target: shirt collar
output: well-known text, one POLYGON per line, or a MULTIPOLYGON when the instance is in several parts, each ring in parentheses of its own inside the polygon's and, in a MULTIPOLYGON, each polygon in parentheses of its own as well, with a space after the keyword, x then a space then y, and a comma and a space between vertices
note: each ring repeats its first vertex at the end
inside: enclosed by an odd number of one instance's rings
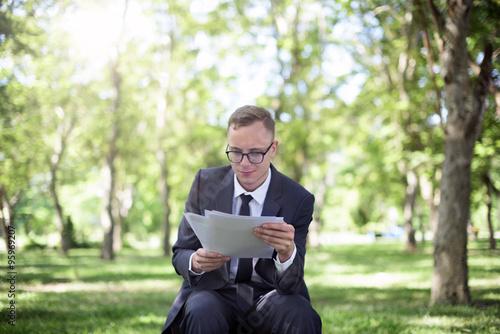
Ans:
POLYGON ((234 174, 234 198, 236 198, 242 194, 248 195, 252 195, 253 199, 255 200, 261 205, 263 204, 268 190, 269 188, 271 177, 271 168, 269 168, 268 174, 266 179, 262 185, 252 192, 249 192, 244 189, 240 184, 237 178, 236 174, 234 174))

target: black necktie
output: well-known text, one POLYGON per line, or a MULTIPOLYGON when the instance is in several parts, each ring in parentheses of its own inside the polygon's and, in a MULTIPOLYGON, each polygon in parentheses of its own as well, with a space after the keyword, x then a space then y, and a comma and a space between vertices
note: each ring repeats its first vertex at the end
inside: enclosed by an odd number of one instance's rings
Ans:
MULTIPOLYGON (((250 308, 253 303, 253 291, 252 287, 244 282, 250 282, 252 274, 253 266, 253 262, 251 258, 240 258, 239 261, 238 269, 235 281, 237 283, 237 302, 241 309, 246 312, 250 308)), ((246 195, 242 194, 241 196, 242 203, 239 214, 243 216, 250 216, 249 202, 254 198, 250 195, 246 195)))
POLYGON ((246 216, 250 216, 250 213, 249 202, 254 198, 250 195, 245 195, 243 193, 240 197, 242 201, 242 205, 241 206, 239 215, 246 216))

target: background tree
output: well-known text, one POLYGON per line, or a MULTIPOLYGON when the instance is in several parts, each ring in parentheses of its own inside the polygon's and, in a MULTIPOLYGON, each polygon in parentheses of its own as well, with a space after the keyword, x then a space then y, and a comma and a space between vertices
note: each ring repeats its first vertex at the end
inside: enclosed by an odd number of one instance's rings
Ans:
POLYGON ((498 156, 500 141, 500 125, 494 112, 493 105, 490 105, 485 116, 484 129, 475 146, 474 155, 471 167, 472 173, 471 186, 472 184, 471 199, 471 220, 468 229, 469 235, 477 236, 479 229, 477 222, 479 220, 486 220, 489 237, 489 246, 491 250, 496 249, 495 230, 494 222, 495 220, 495 202, 498 209, 499 188, 498 177, 500 162, 498 156), (480 209, 486 207, 486 212, 480 209))
POLYGON ((37 106, 32 90, 36 77, 32 67, 37 57, 42 53, 40 48, 46 37, 43 30, 37 25, 37 21, 47 19, 44 15, 36 15, 59 5, 57 4, 48 4, 43 1, 33 1, 19 2, 13 1, 9 3, 0 3, 0 69, 0 186, 0 218, 4 238, 7 238, 6 226, 14 226, 18 211, 16 207, 22 200, 30 188, 30 181, 42 168, 43 163, 39 156, 32 155, 33 151, 41 151, 39 126, 35 123, 40 120, 39 116, 31 112, 37 106))
MULTIPOLYGON (((67 256, 68 251, 71 246, 70 241, 70 236, 68 232, 68 228, 61 204, 59 198, 57 187, 58 183, 58 170, 66 149, 67 149, 67 143, 74 125, 75 120, 70 115, 69 118, 61 106, 56 106, 54 112, 57 116, 53 118, 58 118, 57 130, 55 133, 54 143, 51 145, 49 138, 43 138, 48 147, 50 145, 51 152, 47 152, 47 161, 50 171, 50 178, 49 187, 56 215, 56 225, 61 237, 61 251, 64 256, 67 256)), ((44 112, 45 115, 50 115, 50 112, 44 112)))
POLYGON ((492 55, 493 70, 491 74, 492 78, 489 83, 485 117, 483 125, 483 130, 475 146, 472 168, 472 188, 471 219, 475 224, 474 229, 478 230, 477 222, 486 216, 488 224, 484 227, 489 231, 490 248, 495 249, 494 207, 496 202, 497 220, 497 229, 500 221, 500 209, 498 201, 498 172, 500 164, 498 160, 499 144, 498 140, 500 115, 500 91, 498 82, 499 78, 498 58, 500 53, 498 20, 500 20, 500 15, 498 11, 498 4, 494 2, 474 3, 474 11, 471 17, 471 31, 468 39, 469 57, 469 66, 476 77, 481 73, 481 67, 478 63, 482 55, 485 44, 490 43, 495 49, 492 55), (487 206, 487 212, 483 213, 479 208, 487 206), (493 200, 496 193, 497 202, 493 200), (491 195, 487 194, 491 189, 491 195))
POLYGON ((123 4, 123 12, 121 28, 114 44, 109 50, 109 70, 111 86, 111 90, 109 110, 110 117, 110 126, 106 145, 107 149, 105 154, 104 161, 101 171, 103 179, 104 190, 103 203, 103 211, 101 215, 101 223, 103 227, 104 234, 101 252, 101 257, 106 260, 110 260, 114 259, 114 250, 113 245, 115 234, 114 230, 116 222, 115 206, 116 190, 116 161, 118 154, 118 144, 119 136, 123 135, 120 120, 122 119, 124 100, 124 89, 122 85, 123 78, 122 75, 122 53, 126 14, 128 7, 128 0, 125 0, 123 4))
POLYGON ((277 129, 277 139, 280 144, 279 152, 273 164, 315 193, 316 201, 316 209, 309 235, 309 241, 314 246, 318 246, 318 234, 322 219, 322 211, 328 192, 328 187, 334 184, 334 176, 328 171, 330 153, 337 145, 340 112, 332 108, 338 100, 340 106, 342 101, 335 93, 331 86, 341 85, 340 81, 330 73, 329 68, 334 61, 330 57, 339 43, 331 34, 333 25, 337 20, 337 10, 330 5, 315 1, 271 1, 267 6, 267 12, 251 20, 241 17, 243 24, 251 32, 256 31, 252 36, 255 45, 262 45, 264 51, 252 61, 258 64, 265 64, 270 67, 268 88, 257 98, 258 104, 271 106, 275 116, 277 129), (326 23, 330 19, 331 27, 326 23))
POLYGON ((439 170, 442 138, 439 133, 440 104, 435 107, 435 98, 433 83, 426 69, 426 58, 419 33, 420 25, 415 13, 415 7, 412 2, 396 2, 389 5, 366 1, 355 5, 351 3, 345 8, 352 18, 361 22, 354 31, 353 45, 351 52, 358 64, 365 81, 361 92, 347 111, 353 127, 345 132, 347 136, 346 152, 349 159, 343 173, 347 176, 353 175, 351 188, 356 190, 359 199, 351 210, 351 215, 356 222, 365 229, 373 229, 373 222, 385 222, 386 230, 396 225, 403 225, 406 231, 407 251, 414 251, 416 247, 414 220, 416 206, 424 206, 423 214, 431 216, 436 204, 428 200, 424 202, 421 198, 419 190, 423 181, 427 196, 434 199, 435 189, 427 178, 434 177, 439 170), (389 212, 401 212, 398 216, 390 217, 389 212))
POLYGON ((435 303, 444 303, 448 302, 466 304, 471 301, 468 283, 467 248, 467 222, 470 216, 471 165, 475 143, 481 133, 486 109, 486 97, 490 86, 492 70, 492 46, 490 41, 484 47, 480 73, 474 81, 469 72, 467 40, 471 29, 470 24, 474 6, 473 1, 447 1, 445 19, 436 5, 430 0, 428 9, 432 12, 437 32, 440 63, 440 73, 444 81, 445 104, 448 112, 446 128, 445 155, 441 185, 441 196, 438 227, 434 242, 434 269, 431 300, 435 303))
MULTIPOLYGON (((43 51, 38 60, 33 67, 37 79, 31 92, 36 104, 36 109, 30 109, 29 113, 37 113, 41 116, 32 119, 34 128, 41 125, 39 130, 43 148, 41 154, 46 163, 48 174, 48 192, 53 203, 55 218, 55 224, 60 237, 60 251, 65 257, 72 246, 67 224, 71 220, 67 219, 61 198, 60 191, 63 184, 75 182, 72 173, 68 173, 68 168, 66 161, 68 148, 73 149, 72 133, 77 125, 78 118, 82 112, 82 108, 85 85, 74 85, 71 79, 75 72, 76 62, 71 56, 71 50, 67 42, 70 36, 65 32, 55 32, 44 40, 43 51)), ((57 11, 46 18, 57 21, 61 19, 62 11, 57 11)))

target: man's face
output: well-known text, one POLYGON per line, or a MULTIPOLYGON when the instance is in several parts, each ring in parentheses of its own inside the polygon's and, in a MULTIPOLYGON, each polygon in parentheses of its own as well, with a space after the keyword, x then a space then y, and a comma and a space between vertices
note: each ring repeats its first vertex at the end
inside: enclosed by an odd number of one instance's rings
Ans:
MULTIPOLYGON (((256 152, 260 152, 264 153, 272 142, 272 135, 264 126, 263 121, 257 121, 248 126, 239 126, 236 130, 231 126, 228 131, 228 150, 233 151, 238 151, 243 153, 256 152)), ((231 163, 232 168, 237 177, 239 182, 244 189, 250 192, 258 188, 266 179, 271 162, 271 158, 275 156, 278 143, 279 142, 275 141, 260 164, 256 164, 250 163, 247 156, 244 156, 242 161, 238 163, 231 163)))

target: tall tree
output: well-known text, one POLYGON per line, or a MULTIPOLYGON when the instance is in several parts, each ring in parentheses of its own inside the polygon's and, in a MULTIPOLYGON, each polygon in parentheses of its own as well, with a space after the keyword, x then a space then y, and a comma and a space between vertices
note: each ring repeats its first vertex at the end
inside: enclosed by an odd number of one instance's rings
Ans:
POLYGON ((273 109, 277 125, 277 138, 280 142, 280 153, 275 159, 275 164, 291 177, 316 193, 316 209, 310 232, 310 243, 317 247, 322 210, 329 188, 334 182, 333 176, 328 170, 330 166, 328 159, 332 149, 332 143, 336 147, 338 125, 336 121, 340 116, 340 105, 332 110, 335 101, 341 101, 334 93, 333 88, 340 80, 331 73, 333 46, 339 43, 330 35, 337 20, 338 10, 329 4, 315 1, 273 1, 268 4, 267 14, 250 22, 246 19, 242 19, 251 31, 258 29, 261 33, 255 35, 257 44, 266 37, 268 45, 272 46, 273 52, 258 56, 256 61, 261 62, 263 57, 272 65, 268 83, 269 88, 257 99, 258 103, 273 109), (332 25, 326 24, 329 19, 332 25))
MULTIPOLYGON (((441 109, 434 109, 435 98, 428 90, 433 90, 432 82, 425 68, 425 60, 418 21, 415 17, 415 7, 412 2, 397 2, 381 5, 376 1, 366 1, 346 9, 353 13, 352 18, 359 18, 360 23, 354 26, 360 31, 354 38, 356 48, 352 50, 353 57, 360 66, 366 77, 362 90, 358 97, 346 111, 351 119, 356 120, 356 125, 351 129, 342 131, 350 138, 347 150, 351 168, 346 169, 344 173, 357 175, 353 187, 358 191, 360 198, 359 203, 352 211, 352 216, 361 226, 369 222, 389 221, 389 226, 396 223, 404 225, 406 231, 407 251, 414 251, 417 247, 414 226, 415 208, 420 202, 419 188, 425 190, 426 195, 433 197, 435 187, 427 179, 429 170, 438 171, 441 136, 437 133, 439 129, 431 115, 437 116, 441 109), (391 219, 388 214, 390 207, 398 208, 398 212, 402 212, 403 219, 391 219), (421 180, 425 183, 423 188, 420 187, 421 180)), ((426 211, 431 211, 435 205, 433 201, 426 211)))
POLYGON ((495 233, 492 221, 492 212, 493 202, 492 198, 493 193, 497 193, 497 197, 499 192, 493 184, 491 179, 488 174, 483 174, 483 179, 487 190, 486 190, 487 220, 489 235, 489 250, 495 250, 496 246, 495 233))
MULTIPOLYGON (((71 246, 70 243, 70 236, 67 231, 66 220, 60 200, 57 187, 58 183, 58 171, 66 149, 67 147, 67 143, 73 129, 75 120, 70 116, 68 117, 62 107, 57 107, 54 112, 56 114, 60 121, 57 127, 55 142, 53 147, 53 151, 47 153, 47 162, 50 168, 50 175, 51 175, 49 188, 56 215, 56 225, 60 235, 61 249, 60 247, 61 252, 64 256, 68 256, 68 251, 71 246)), ((46 139, 47 145, 50 146, 49 139, 46 139)))
POLYGON ((169 137, 172 136, 174 127, 173 122, 175 111, 170 105, 172 92, 172 79, 177 77, 175 62, 177 54, 175 54, 179 32, 178 21, 180 19, 177 12, 180 8, 172 3, 162 3, 157 5, 158 33, 158 42, 155 46, 155 52, 159 58, 154 64, 157 75, 153 78, 157 84, 157 94, 152 95, 156 97, 155 134, 155 139, 156 145, 151 146, 155 154, 159 169, 159 175, 157 185, 159 192, 159 197, 163 211, 162 214, 161 225, 163 229, 163 241, 162 245, 164 255, 169 257, 171 250, 170 238, 171 234, 171 223, 170 216, 171 210, 170 199, 171 189, 169 183, 169 171, 171 163, 170 159, 172 155, 172 147, 169 143, 169 137))
POLYGON ((5 242, 6 249, 8 250, 10 245, 9 240, 9 228, 15 228, 14 222, 15 218, 14 210, 22 194, 23 193, 19 192, 13 196, 9 197, 4 185, 0 184, 0 220, 2 235, 5 242))
POLYGON ((118 141, 120 134, 120 114, 122 106, 123 93, 122 84, 122 74, 120 70, 120 63, 122 59, 121 50, 125 27, 125 19, 128 7, 128 0, 125 0, 120 32, 115 44, 110 51, 109 68, 112 85, 111 104, 109 112, 111 116, 111 122, 106 154, 105 158, 105 162, 101 170, 104 188, 103 205, 103 211, 101 214, 101 223, 103 228, 104 234, 101 250, 101 257, 106 260, 111 260, 115 258, 113 243, 115 235, 115 212, 114 208, 116 204, 115 200, 116 196, 116 161, 118 153, 118 141))
POLYGON ((479 74, 474 81, 469 72, 469 52, 467 46, 467 40, 470 30, 471 14, 475 8, 472 0, 457 1, 447 0, 446 16, 443 16, 433 1, 429 1, 428 9, 432 12, 437 31, 440 63, 440 72, 444 82, 445 104, 448 112, 446 128, 445 155, 441 185, 441 195, 438 227, 434 241, 434 271, 432 280, 431 299, 432 303, 450 303, 469 304, 471 299, 468 281, 467 246, 467 221, 470 215, 471 163, 475 144, 481 132, 486 108, 486 97, 490 87, 492 71, 492 44, 485 45, 479 74))
MULTIPOLYGON (((209 138, 214 134, 201 128, 211 128, 207 121, 216 109, 215 115, 224 111, 217 102, 213 102, 213 87, 223 80, 218 73, 217 64, 211 64, 211 68, 200 68, 199 64, 204 62, 202 53, 215 56, 226 51, 218 43, 219 35, 229 32, 225 18, 228 4, 223 4, 210 10, 203 8, 196 8, 199 12, 200 17, 198 21, 188 9, 189 1, 152 1, 146 3, 151 20, 155 22, 154 42, 150 46, 149 62, 145 66, 149 84, 145 103, 150 111, 149 120, 152 126, 151 138, 148 142, 148 150, 154 154, 158 171, 154 176, 161 212, 155 220, 159 220, 163 234, 162 239, 163 252, 166 257, 171 253, 171 229, 174 218, 172 206, 179 194, 183 194, 185 185, 192 176, 189 167, 199 161, 198 157, 205 149, 212 150, 217 141, 215 137, 209 138), (210 46, 199 43, 192 43, 196 39, 210 41, 210 46)), ((207 153, 198 168, 212 164, 212 157, 218 155, 207 153)))
MULTIPOLYGON (((44 14, 51 8, 60 6, 57 2, 49 3, 45 1, 34 0, 30 1, 12 1, 8 3, 0 3, 0 69, 0 195, 0 219, 3 229, 7 226, 15 226, 16 206, 29 187, 29 182, 34 174, 43 170, 41 157, 32 152, 43 152, 40 137, 40 115, 32 111, 39 111, 32 89, 35 84, 34 62, 42 53, 41 49, 47 36, 38 23, 48 18, 44 14)), ((3 236, 8 237, 4 230, 3 236)))

